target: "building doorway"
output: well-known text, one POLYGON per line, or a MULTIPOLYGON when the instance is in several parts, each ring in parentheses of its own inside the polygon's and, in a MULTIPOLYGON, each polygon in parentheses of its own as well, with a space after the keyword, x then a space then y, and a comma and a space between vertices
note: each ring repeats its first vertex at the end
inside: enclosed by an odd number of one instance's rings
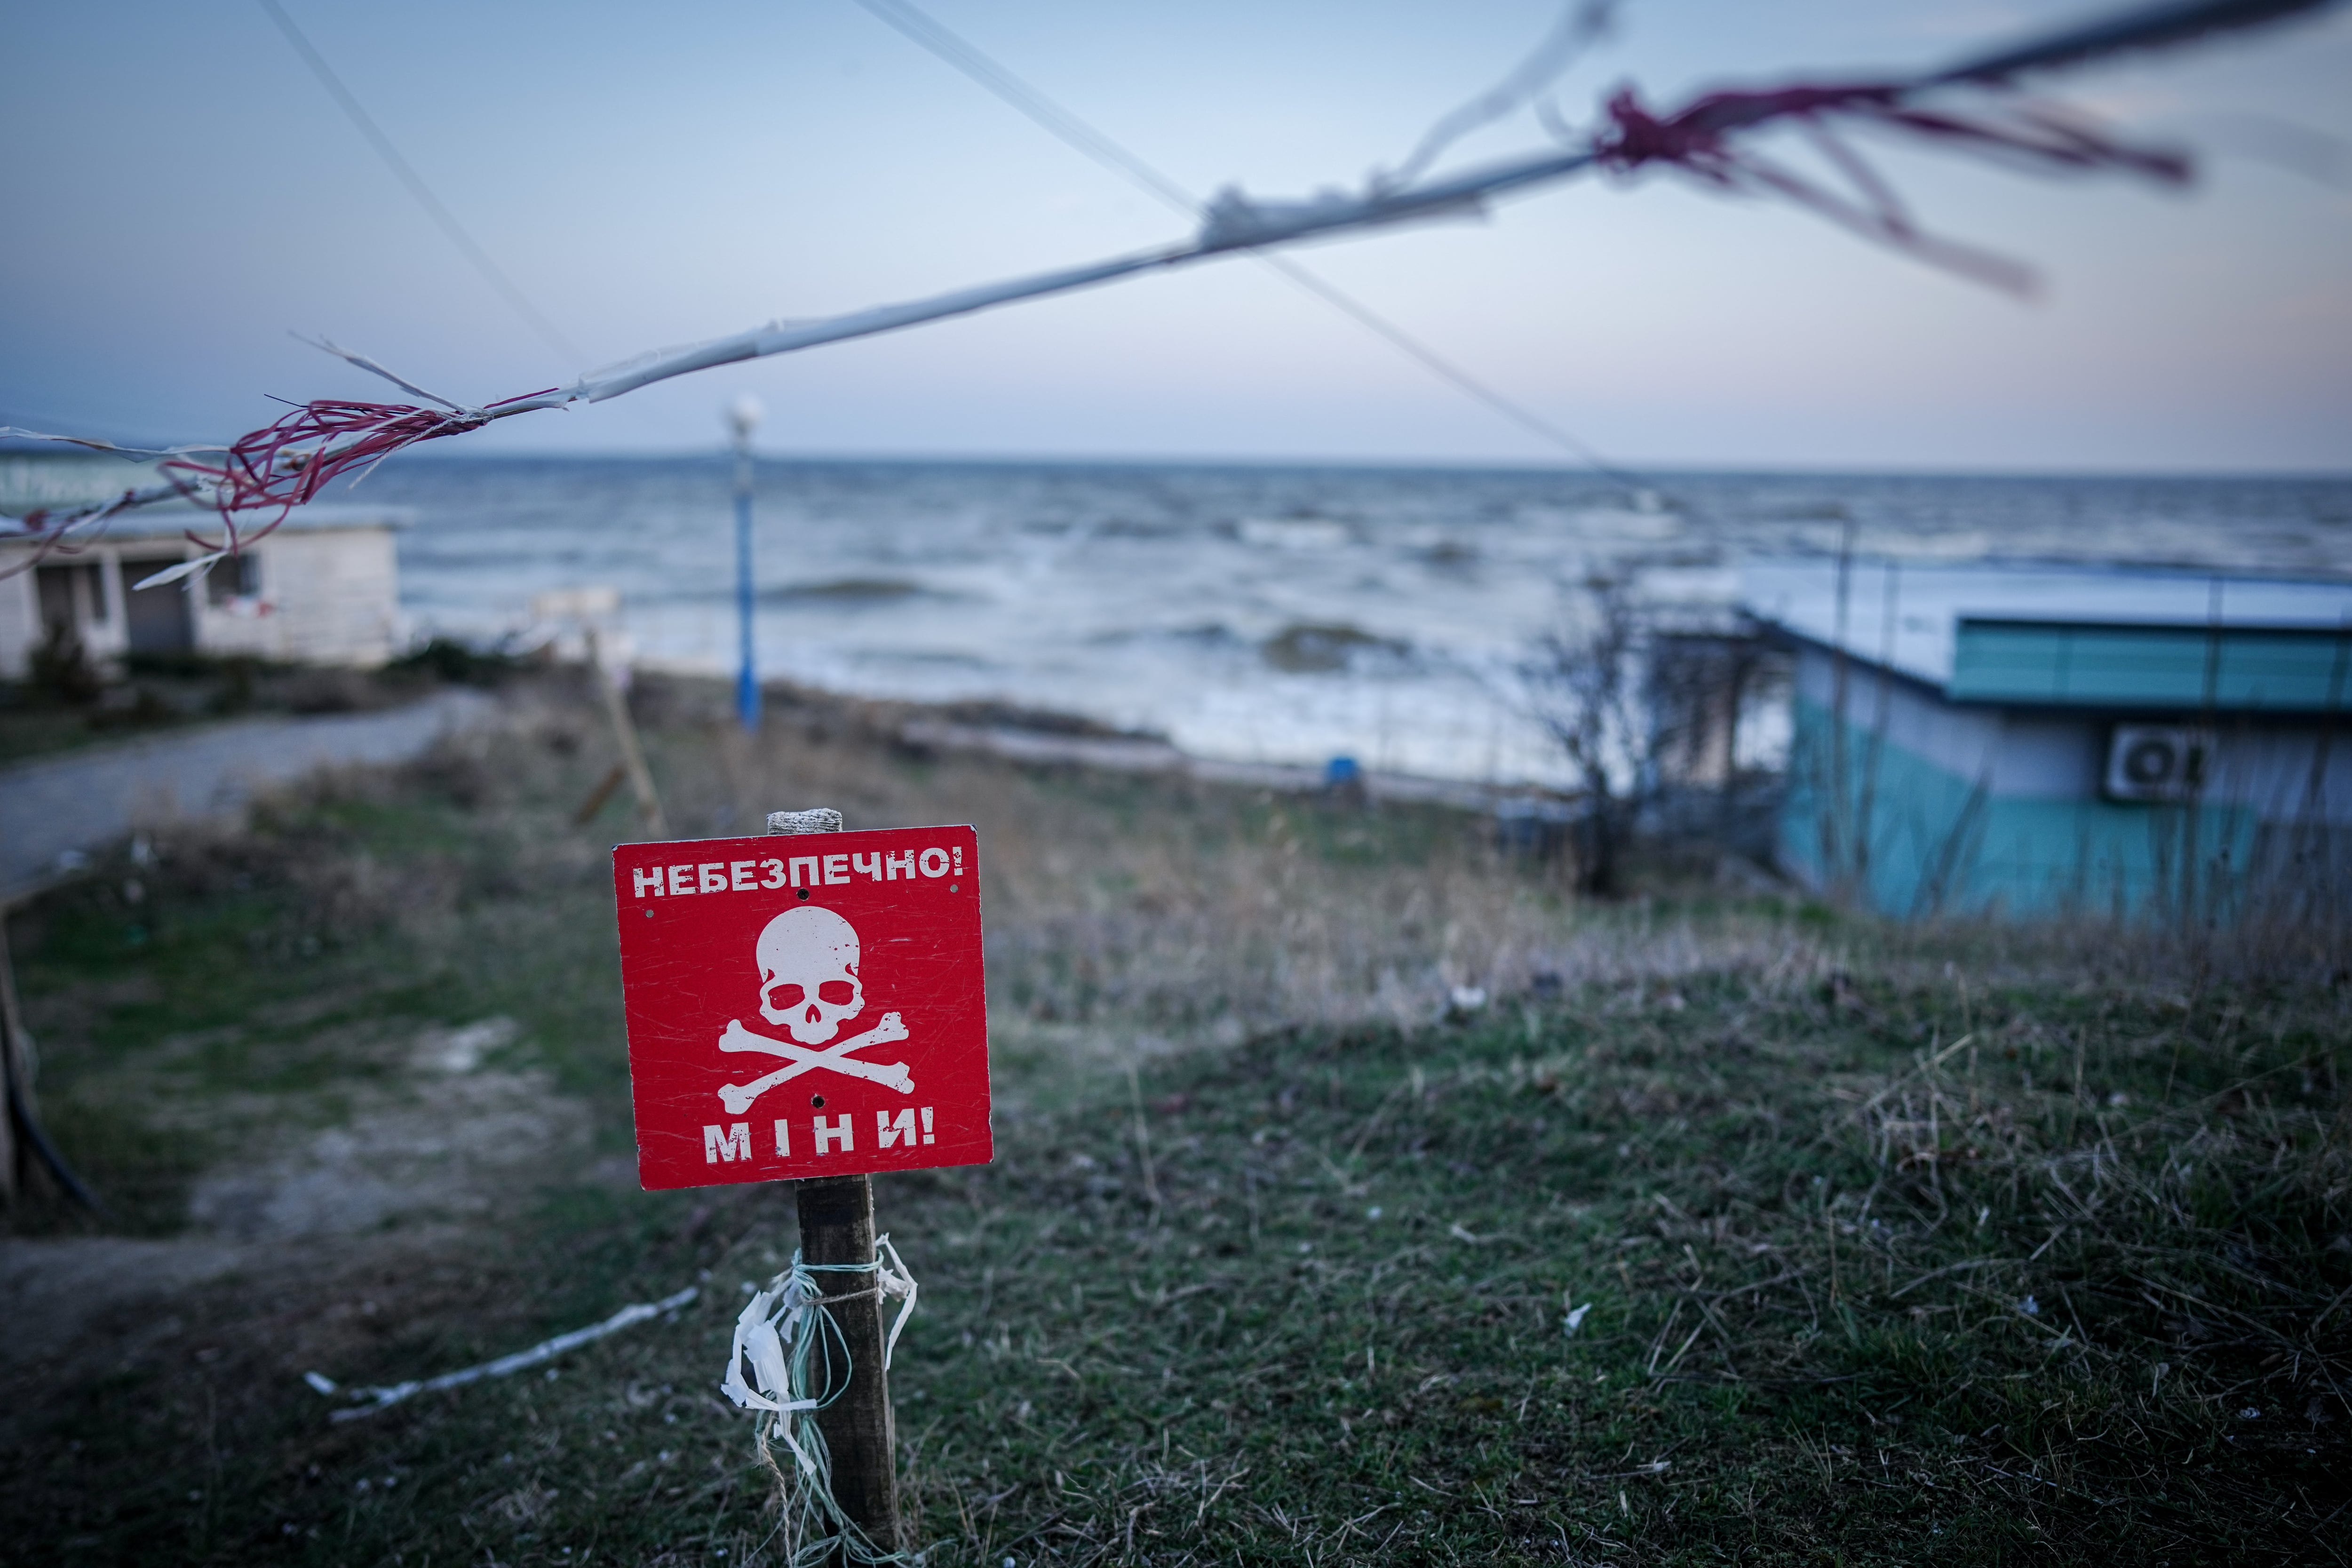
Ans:
POLYGON ((59 642, 80 642, 86 626, 103 624, 108 616, 100 566, 93 563, 37 566, 35 576, 43 632, 49 640, 59 642))
POLYGON ((126 558, 120 563, 125 586, 127 651, 133 657, 144 655, 184 655, 194 651, 193 618, 184 580, 136 591, 130 585, 154 573, 179 563, 180 557, 126 558))

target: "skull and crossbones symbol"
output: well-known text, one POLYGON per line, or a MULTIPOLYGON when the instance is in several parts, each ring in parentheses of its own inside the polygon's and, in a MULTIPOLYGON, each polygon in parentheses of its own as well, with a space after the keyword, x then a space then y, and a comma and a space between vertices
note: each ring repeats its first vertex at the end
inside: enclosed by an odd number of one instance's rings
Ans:
POLYGON ((855 928, 836 912, 805 905, 777 914, 761 931, 754 948, 761 982, 759 1012, 771 1024, 783 1026, 793 1037, 789 1042, 750 1030, 732 1019, 718 1042, 720 1051, 761 1053, 789 1058, 789 1064, 748 1083, 726 1085, 716 1091, 730 1114, 740 1115, 765 1091, 820 1068, 911 1093, 914 1084, 904 1061, 885 1065, 857 1059, 854 1054, 870 1047, 907 1039, 909 1035, 898 1012, 886 1013, 873 1028, 832 1044, 845 1023, 863 1012, 866 1000, 860 974, 860 942, 855 928))

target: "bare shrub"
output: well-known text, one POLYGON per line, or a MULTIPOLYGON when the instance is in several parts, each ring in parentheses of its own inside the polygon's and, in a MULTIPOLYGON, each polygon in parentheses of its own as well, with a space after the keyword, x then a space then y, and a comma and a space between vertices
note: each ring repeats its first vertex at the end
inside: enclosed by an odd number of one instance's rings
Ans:
POLYGON ((30 654, 28 682, 34 690, 55 701, 70 707, 82 707, 96 702, 102 694, 102 681, 89 661, 81 640, 65 626, 53 627, 30 654))
POLYGON ((1650 752, 1654 737, 1644 702, 1643 670, 1649 633, 1622 580, 1597 576, 1587 580, 1585 612, 1577 626, 1540 637, 1518 671, 1528 710, 1559 746, 1581 796, 1576 834, 1579 890, 1599 897, 1622 892, 1624 858, 1640 815, 1643 793, 1650 785, 1650 752))

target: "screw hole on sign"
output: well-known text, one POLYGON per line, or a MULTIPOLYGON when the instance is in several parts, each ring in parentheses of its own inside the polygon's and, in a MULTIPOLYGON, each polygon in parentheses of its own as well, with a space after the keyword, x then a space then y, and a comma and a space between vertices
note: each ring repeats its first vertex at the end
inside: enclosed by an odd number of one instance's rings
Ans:
POLYGON ((646 918, 650 919, 654 917, 654 910, 647 909, 643 911, 646 918))
POLYGON ((825 1103, 824 1097, 821 1094, 813 1096, 811 1103, 813 1109, 823 1109, 825 1103))
POLYGON ((951 882, 950 887, 950 892, 960 891, 960 884, 951 882))
POLYGON ((806 900, 810 896, 809 889, 803 888, 797 890, 797 898, 803 900, 806 900))

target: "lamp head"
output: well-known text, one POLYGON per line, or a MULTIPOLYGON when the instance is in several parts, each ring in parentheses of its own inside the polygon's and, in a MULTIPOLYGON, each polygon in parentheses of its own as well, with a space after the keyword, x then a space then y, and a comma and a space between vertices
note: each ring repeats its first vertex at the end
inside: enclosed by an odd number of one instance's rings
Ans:
POLYGON ((747 392, 735 398, 726 410, 726 417, 739 445, 748 444, 753 431, 763 419, 765 412, 764 404, 756 395, 747 392))

